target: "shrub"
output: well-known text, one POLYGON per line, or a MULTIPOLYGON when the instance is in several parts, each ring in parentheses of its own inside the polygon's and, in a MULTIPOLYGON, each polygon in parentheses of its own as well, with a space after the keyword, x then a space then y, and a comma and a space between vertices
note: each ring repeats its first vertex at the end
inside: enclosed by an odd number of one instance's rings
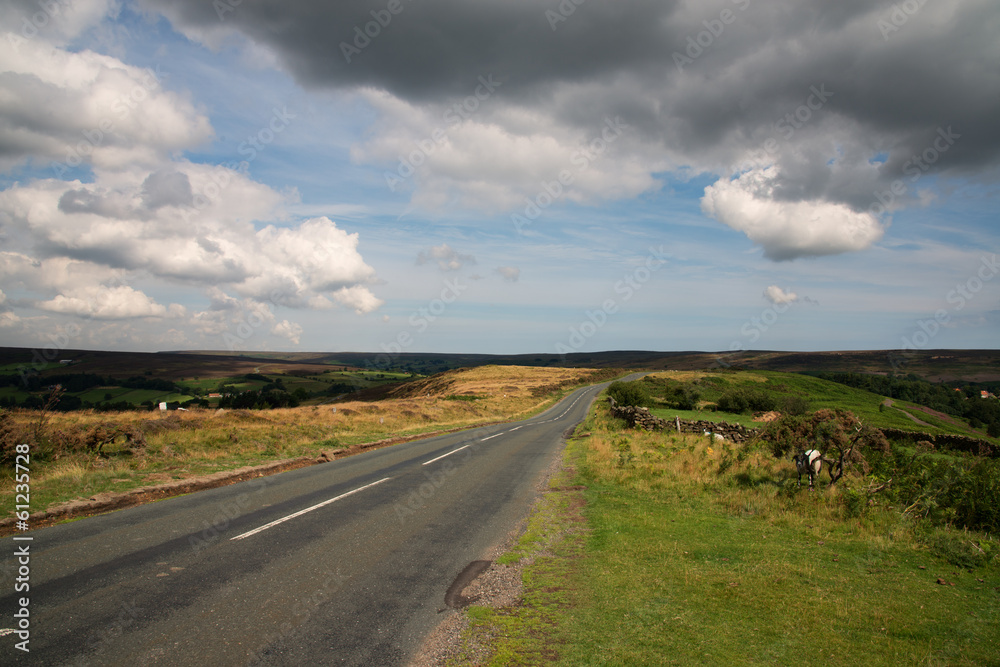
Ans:
POLYGON ((739 388, 725 392, 719 399, 717 403, 719 410, 737 414, 749 412, 773 411, 777 406, 775 398, 767 392, 756 389, 739 388))
POLYGON ((16 423, 9 412, 5 410, 0 412, 0 463, 4 466, 13 466, 17 455, 16 446, 30 442, 31 435, 27 427, 16 423))
POLYGON ((631 381, 627 382, 615 381, 608 388, 607 393, 614 399, 617 404, 625 406, 635 406, 639 407, 647 405, 649 401, 649 396, 645 385, 638 381, 631 381))
POLYGON ((784 397, 780 404, 780 409, 782 413, 795 416, 807 414, 809 408, 809 403, 807 399, 801 396, 795 395, 784 397))

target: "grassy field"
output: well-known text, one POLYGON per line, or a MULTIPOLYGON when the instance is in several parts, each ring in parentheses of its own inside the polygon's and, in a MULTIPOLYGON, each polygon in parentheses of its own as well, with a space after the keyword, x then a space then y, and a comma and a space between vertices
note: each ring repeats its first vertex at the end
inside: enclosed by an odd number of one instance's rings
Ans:
POLYGON ((884 406, 886 398, 874 393, 802 374, 773 371, 719 372, 686 371, 668 371, 649 375, 647 382, 653 393, 651 413, 671 420, 675 415, 683 419, 701 419, 739 423, 749 426, 757 426, 751 415, 712 411, 714 404, 725 392, 736 389, 757 389, 767 391, 780 401, 789 397, 802 397, 808 411, 840 408, 850 410, 866 424, 881 428, 894 428, 932 433, 955 433, 983 439, 1000 444, 1000 439, 988 438, 985 429, 973 429, 963 419, 929 413, 921 406, 907 401, 893 400, 891 406, 884 406), (665 401, 655 392, 665 384, 673 386, 679 383, 694 388, 699 394, 700 410, 680 410, 665 406, 665 401))
MULTIPOLYGON (((32 448, 32 507, 34 512, 63 502, 107 492, 118 492, 145 485, 284 459, 316 455, 323 450, 336 450, 384 439, 526 417, 564 394, 568 386, 591 380, 592 372, 586 369, 485 367, 452 372, 412 385, 410 394, 375 402, 343 402, 332 405, 258 411, 194 409, 188 411, 99 413, 87 410, 49 414, 42 444, 32 448), (99 427, 116 425, 138 428, 144 435, 148 446, 132 451, 122 443, 106 447, 103 455, 57 447, 60 438, 68 442, 99 427), (478 401, 449 400, 451 395, 477 395, 478 401)), ((14 411, 10 417, 22 433, 40 417, 38 412, 14 411)), ((0 471, 0 494, 12 495, 14 488, 12 469, 0 471)))
POLYGON ((1000 545, 995 536, 926 525, 890 506, 874 505, 861 516, 848 516, 838 488, 823 481, 813 493, 797 487, 793 464, 757 450, 743 457, 701 436, 625 431, 600 402, 566 449, 566 470, 552 482, 518 547, 504 558, 527 562, 523 603, 510 609, 470 608, 467 646, 485 642, 493 648, 492 658, 480 661, 468 650, 451 664, 526 665, 802 664, 829 665, 1000 665, 1000 545))
MULTIPOLYGON (((216 393, 224 386, 231 392, 259 391, 270 383, 280 382, 288 393, 301 389, 307 393, 299 403, 305 405, 317 405, 329 402, 336 396, 342 396, 354 391, 396 383, 414 378, 410 373, 317 366, 308 366, 298 370, 291 368, 285 370, 290 372, 256 372, 264 369, 254 367, 252 373, 239 375, 202 377, 198 365, 193 365, 188 370, 189 376, 171 380, 180 391, 156 389, 132 389, 115 383, 64 394, 64 399, 79 399, 88 407, 99 408, 102 403, 127 403, 138 409, 145 403, 155 405, 161 402, 180 404, 216 393)), ((0 398, 12 397, 21 404, 33 394, 44 401, 49 389, 44 386, 31 393, 20 383, 0 388, 0 398)), ((64 367, 57 365, 61 371, 66 373, 78 371, 78 366, 64 367)), ((214 397, 207 400, 212 407, 218 406, 219 399, 214 397)))

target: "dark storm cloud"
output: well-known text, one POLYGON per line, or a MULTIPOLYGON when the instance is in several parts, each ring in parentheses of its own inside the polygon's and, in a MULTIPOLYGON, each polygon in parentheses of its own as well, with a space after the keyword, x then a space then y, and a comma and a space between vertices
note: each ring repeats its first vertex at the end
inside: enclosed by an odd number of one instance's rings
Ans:
POLYGON ((859 212, 870 206, 874 192, 896 180, 949 169, 957 173, 995 165, 1000 149, 1000 61, 1000 7, 991 0, 969 0, 944 4, 917 0, 903 2, 742 0, 690 3, 631 0, 612 2, 558 0, 363 0, 266 3, 145 0, 191 34, 210 36, 233 30, 271 49, 299 82, 308 87, 376 87, 415 104, 433 104, 467 92, 479 76, 490 74, 504 81, 503 102, 539 109, 567 126, 594 127, 603 117, 621 115, 651 146, 663 151, 676 164, 726 175, 770 137, 777 141, 764 157, 781 167, 772 196, 779 200, 817 199, 846 203, 859 212), (817 89, 831 92, 822 102, 810 96, 817 89))
POLYGON ((588 80, 603 73, 634 68, 638 62, 651 67, 669 57, 674 27, 668 20, 676 1, 635 0, 607 5, 595 1, 582 4, 553 30, 545 10, 559 11, 559 2, 540 3, 532 0, 475 1, 459 0, 345 0, 334 3, 300 0, 278 3, 242 3, 220 13, 218 2, 146 0, 146 5, 157 9, 181 25, 210 31, 234 28, 257 42, 273 47, 289 70, 305 85, 362 85, 383 88, 410 100, 465 92, 469 84, 485 73, 510 76, 511 86, 524 90, 555 81, 588 80))

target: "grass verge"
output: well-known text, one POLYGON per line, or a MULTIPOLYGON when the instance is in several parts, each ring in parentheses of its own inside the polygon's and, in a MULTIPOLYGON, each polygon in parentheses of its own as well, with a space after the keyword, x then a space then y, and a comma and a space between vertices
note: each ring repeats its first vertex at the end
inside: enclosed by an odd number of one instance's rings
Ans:
POLYGON ((671 664, 1000 665, 1000 546, 994 536, 930 527, 902 516, 898 508, 874 506, 861 517, 847 517, 837 488, 822 484, 814 493, 798 489, 791 464, 757 453, 738 461, 733 452, 702 437, 623 432, 597 403, 580 436, 571 440, 565 454, 568 472, 553 484, 566 489, 585 486, 585 491, 547 493, 525 537, 509 558, 536 556, 524 573, 525 593, 522 605, 506 610, 472 609, 470 632, 494 636, 494 651, 487 665, 655 665, 671 664), (581 505, 566 500, 580 493, 586 525, 579 525, 581 505))

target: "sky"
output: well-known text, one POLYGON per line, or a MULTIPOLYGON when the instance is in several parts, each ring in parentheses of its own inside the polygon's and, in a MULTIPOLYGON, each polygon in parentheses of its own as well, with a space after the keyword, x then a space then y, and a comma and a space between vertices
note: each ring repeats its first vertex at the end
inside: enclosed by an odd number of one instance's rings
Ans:
POLYGON ((1000 6, 993 0, 879 2, 858 0, 337 0, 2 0, 0 15, 0 344, 56 352, 61 349, 539 353, 621 350, 808 350, 995 348, 1000 337, 1000 213, 1000 6))

